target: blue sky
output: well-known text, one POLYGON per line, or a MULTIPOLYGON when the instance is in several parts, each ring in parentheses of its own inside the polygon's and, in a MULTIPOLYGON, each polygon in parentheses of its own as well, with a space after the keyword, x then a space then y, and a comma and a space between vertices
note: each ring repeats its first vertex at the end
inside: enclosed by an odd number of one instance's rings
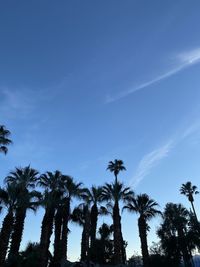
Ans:
MULTIPOLYGON (((94 184, 98 185, 114 179, 106 170, 108 161, 117 158, 124 160, 127 170, 120 177, 123 182, 134 187, 137 193, 146 192, 158 202, 162 209, 167 201, 180 202, 189 207, 185 198, 179 195, 180 184, 189 180, 200 187, 200 166, 199 162, 200 146, 200 88, 200 40, 199 29, 200 19, 199 15, 200 1, 162 1, 158 0, 146 1, 123 0, 61 1, 40 0, 28 1, 23 0, 15 1, 0 1, 0 124, 5 124, 11 131, 14 144, 10 148, 8 156, 0 155, 0 173, 1 181, 16 166, 25 166, 29 163, 41 172, 58 169, 65 173, 73 176, 77 181, 81 180, 88 186, 94 184)), ((140 252, 136 216, 124 213, 122 218, 124 238, 128 241, 127 255, 131 256, 134 250, 140 252)), ((29 240, 38 241, 43 210, 39 210, 36 216, 28 212, 22 246, 29 240)), ((73 260, 78 258, 81 229, 72 225, 69 241, 69 259, 73 260)), ((155 232, 159 219, 152 221, 149 242, 156 239, 155 232)), ((200 199, 197 195, 196 200, 197 211, 200 215, 198 208, 200 199)), ((105 222, 111 219, 103 218, 105 222)))

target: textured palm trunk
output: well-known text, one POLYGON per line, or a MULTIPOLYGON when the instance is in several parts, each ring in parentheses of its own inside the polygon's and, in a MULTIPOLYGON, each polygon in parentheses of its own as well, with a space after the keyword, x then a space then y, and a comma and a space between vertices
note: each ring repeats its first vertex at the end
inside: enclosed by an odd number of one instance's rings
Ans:
POLYGON ((123 254, 122 250, 123 244, 123 239, 121 229, 121 217, 119 213, 119 207, 118 202, 115 202, 113 210, 113 217, 114 235, 114 252, 115 264, 119 264, 123 263, 123 254))
POLYGON ((82 237, 81 246, 81 260, 84 261, 89 261, 90 259, 89 246, 90 230, 91 226, 90 228, 90 213, 88 209, 86 209, 85 214, 85 221, 83 227, 82 237))
POLYGON ((96 237, 97 222, 98 218, 98 209, 96 204, 94 204, 91 209, 91 224, 90 239, 90 244, 91 258, 92 260, 92 257, 94 249, 96 237))
POLYGON ((47 208, 47 209, 43 218, 41 230, 40 245, 40 259, 38 265, 40 267, 46 267, 48 262, 48 252, 50 243, 50 239, 53 231, 53 222, 55 211, 56 210, 52 207, 53 208, 47 208))
POLYGON ((17 256, 18 255, 21 242, 24 228, 24 224, 26 215, 26 209, 22 208, 18 208, 16 211, 16 214, 14 223, 13 232, 11 238, 11 242, 9 254, 9 257, 17 256))
POLYGON ((180 227, 178 230, 178 240, 179 244, 182 254, 185 267, 192 267, 192 257, 190 255, 186 241, 186 239, 182 228, 180 227))
POLYGON ((84 224, 82 232, 81 245, 81 261, 86 261, 87 257, 86 241, 86 231, 85 226, 84 224))
POLYGON ((0 234, 0 266, 4 266, 3 265, 5 261, 6 256, 8 249, 9 240, 11 235, 14 219, 13 212, 11 211, 9 211, 7 215, 6 215, 2 224, 2 226, 0 234))
POLYGON ((62 219, 62 207, 59 207, 57 210, 55 217, 55 231, 54 244, 54 248, 53 265, 54 267, 58 267, 60 266, 61 258, 61 237, 62 219))
POLYGON ((126 249, 123 238, 123 237, 121 232, 121 237, 122 251, 122 263, 125 264, 126 262, 126 249))
POLYGON ((61 259, 63 260, 67 260, 67 249, 68 233, 68 225, 70 213, 70 199, 67 199, 66 204, 63 211, 62 216, 63 216, 62 219, 62 227, 61 244, 61 259))
POLYGON ((196 219, 197 222, 198 220, 197 216, 194 206, 194 202, 192 200, 191 203, 192 209, 196 219))
POLYGON ((141 248, 143 260, 143 263, 144 267, 148 267, 149 265, 149 255, 148 251, 147 236, 147 227, 145 219, 143 217, 139 217, 138 221, 139 233, 140 238, 141 242, 141 248))

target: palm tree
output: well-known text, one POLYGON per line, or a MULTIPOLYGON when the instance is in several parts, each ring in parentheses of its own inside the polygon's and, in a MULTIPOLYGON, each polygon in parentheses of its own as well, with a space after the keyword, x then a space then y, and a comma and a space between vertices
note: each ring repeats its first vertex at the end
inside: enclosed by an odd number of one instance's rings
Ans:
POLYGON ((67 258, 67 246, 68 228, 68 224, 70 217, 70 210, 71 202, 73 198, 81 198, 83 193, 82 184, 83 183, 76 183, 73 179, 72 177, 65 175, 62 176, 62 181, 63 193, 61 196, 59 205, 56 213, 55 220, 55 231, 54 252, 54 265, 56 266, 60 264, 61 260, 66 260, 67 258))
POLYGON ((53 230, 53 223, 56 210, 59 204, 60 198, 60 197, 63 193, 63 184, 62 182, 63 176, 61 172, 57 170, 58 171, 52 172, 45 172, 47 173, 41 175, 38 180, 38 185, 45 189, 43 199, 41 204, 45 209, 45 213, 42 222, 41 230, 40 243, 40 259, 38 265, 42 267, 46 267, 48 262, 48 254, 50 242, 50 240, 53 230))
POLYGON ((179 248, 182 253, 183 259, 186 267, 192 267, 192 262, 191 264, 192 259, 186 235, 187 235, 187 228, 189 220, 189 211, 184 207, 181 204, 167 203, 163 214, 164 224, 164 226, 167 226, 172 231, 173 235, 177 236, 178 244, 179 248))
POLYGON ((140 194, 135 198, 130 201, 124 208, 124 209, 128 209, 128 211, 139 214, 138 222, 139 234, 141 242, 141 247, 144 267, 148 267, 149 265, 149 256, 147 240, 147 232, 149 227, 148 226, 147 222, 154 217, 159 214, 161 214, 162 213, 155 208, 159 205, 157 203, 146 194, 140 194))
POLYGON ((66 260, 67 258, 67 245, 68 227, 69 220, 70 218, 71 202, 73 198, 80 199, 82 199, 84 194, 84 190, 82 187, 82 183, 78 182, 78 183, 74 181, 72 177, 68 176, 67 176, 66 180, 64 177, 64 186, 65 196, 63 208, 62 226, 61 243, 62 250, 61 255, 62 259, 66 260))
POLYGON ((16 207, 18 195, 18 191, 16 187, 12 185, 7 185, 5 189, 0 188, 0 200, 2 205, 7 208, 7 214, 4 219, 2 225, 1 231, 0 234, 0 241, 1 239, 0 246, 0 266, 2 266, 4 264, 6 256, 8 250, 8 246, 12 230, 14 221, 14 212, 16 207))
POLYGON ((74 208, 74 209, 71 215, 71 220, 79 225, 83 228, 82 232, 81 245, 81 261, 88 261, 89 259, 89 245, 90 227, 91 229, 90 220, 90 214, 89 205, 86 203, 81 203, 78 207, 74 208))
POLYGON ((191 204, 193 212, 195 216, 197 221, 198 221, 196 213, 194 206, 194 199, 193 195, 200 193, 197 190, 197 186, 193 185, 191 185, 193 184, 189 181, 184 184, 183 183, 180 189, 180 193, 186 196, 191 204))
POLYGON ((110 172, 113 172, 115 177, 115 182, 117 182, 118 175, 120 171, 126 170, 126 167, 125 169, 124 164, 122 160, 119 160, 115 159, 114 161, 110 161, 108 164, 107 170, 110 170, 110 172))
POLYGON ((13 142, 9 139, 10 133, 11 132, 4 127, 6 126, 0 125, 0 152, 4 153, 5 154, 6 154, 8 150, 7 146, 11 144, 13 142))
POLYGON ((102 187, 98 187, 92 186, 91 189, 86 191, 86 195, 87 201, 91 206, 90 217, 91 228, 90 235, 90 249, 92 254, 92 250, 93 251, 96 238, 96 233, 98 216, 101 212, 99 208, 98 209, 98 204, 102 201, 101 199, 102 187))
POLYGON ((38 192, 34 190, 36 181, 38 177, 38 171, 37 171, 29 166, 28 166, 24 168, 16 168, 14 172, 13 170, 5 179, 8 185, 15 186, 19 192, 18 195, 16 206, 16 210, 13 229, 13 233, 12 233, 10 249, 9 253, 9 257, 18 255, 18 254, 23 233, 24 225, 26 214, 27 209, 31 209, 35 211, 38 206, 38 202, 41 196, 42 195, 38 192))
POLYGON ((134 195, 133 191, 131 191, 129 187, 123 187, 125 186, 121 183, 115 180, 115 183, 110 184, 106 183, 103 187, 102 192, 102 201, 105 201, 109 202, 109 206, 112 206, 113 229, 114 231, 114 251, 115 263, 117 264, 124 263, 125 261, 125 254, 124 243, 122 235, 121 226, 121 219, 119 207, 119 202, 121 201, 125 204, 126 204, 131 201, 134 195))
MULTIPOLYGON (((113 243, 111 239, 110 241, 111 234, 113 233, 113 229, 112 225, 110 226, 104 223, 103 223, 99 229, 98 234, 99 232, 100 237, 99 242, 100 240, 100 247, 102 250, 101 261, 104 265, 109 260, 111 263, 113 259, 113 243)), ((99 253, 99 251, 97 251, 97 256, 99 253)))

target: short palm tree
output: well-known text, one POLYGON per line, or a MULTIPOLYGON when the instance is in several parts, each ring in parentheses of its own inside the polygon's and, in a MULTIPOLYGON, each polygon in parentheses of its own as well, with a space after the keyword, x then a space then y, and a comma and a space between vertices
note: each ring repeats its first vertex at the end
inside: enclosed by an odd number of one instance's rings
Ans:
POLYGON ((89 205, 86 203, 81 203, 78 207, 74 208, 73 213, 72 211, 71 218, 72 222, 73 222, 79 225, 83 228, 82 232, 81 243, 81 255, 80 257, 81 261, 88 261, 89 259, 89 245, 90 227, 91 229, 90 220, 90 214, 89 205))
POLYGON ((38 180, 38 185, 43 188, 45 189, 43 196, 43 199, 41 203, 42 205, 45 209, 45 213, 42 222, 41 230, 40 243, 40 259, 38 265, 38 266, 42 267, 46 267, 48 263, 48 254, 50 242, 50 240, 53 230, 53 223, 56 210, 58 207, 61 195, 63 194, 63 184, 62 182, 63 176, 61 172, 57 170, 58 171, 52 172, 45 172, 47 173, 41 175, 38 180))
POLYGON ((90 218, 91 227, 90 236, 90 244, 91 252, 94 248, 95 241, 96 239, 96 232, 97 226, 98 216, 100 212, 100 210, 98 206, 102 201, 101 199, 102 187, 98 187, 92 186, 90 190, 87 190, 86 194, 91 207, 90 218))
POLYGON ((9 254, 9 257, 18 255, 18 254, 23 233, 24 225, 26 214, 27 209, 31 209, 35 211, 38 206, 38 202, 41 196, 41 194, 35 190, 34 190, 37 178, 38 178, 38 171, 37 171, 29 166, 28 166, 24 168, 17 168, 6 177, 5 180, 8 185, 14 186, 17 188, 18 192, 18 196, 16 205, 16 209, 13 229, 9 254))
POLYGON ((124 263, 125 261, 125 253, 124 244, 121 227, 121 218, 120 214, 119 203, 120 201, 126 204, 131 201, 134 195, 133 191, 128 187, 123 187, 125 186, 121 183, 117 181, 114 181, 116 182, 111 184, 107 183, 106 183, 102 190, 102 201, 104 201, 109 202, 109 206, 113 207, 112 208, 113 227, 114 233, 114 251, 115 263, 117 264, 124 263))
POLYGON ((189 211, 183 206, 181 204, 167 203, 165 209, 163 213, 164 224, 165 224, 177 235, 178 243, 180 250, 182 253, 183 259, 186 267, 190 267, 192 266, 191 259, 191 254, 189 249, 189 245, 186 236, 187 230, 187 226, 189 219, 189 211))
POLYGON ((180 193, 186 196, 191 204, 193 212, 197 220, 196 210, 195 212, 194 203, 194 194, 198 194, 199 192, 197 190, 197 186, 193 185, 191 185, 193 184, 189 181, 184 184, 183 183, 180 189, 180 193))
POLYGON ((114 161, 110 161, 108 164, 107 170, 110 170, 110 172, 113 172, 115 177, 115 182, 117 182, 118 175, 120 171, 126 170, 126 167, 125 169, 124 164, 122 160, 119 160, 115 159, 114 161))
POLYGON ((132 199, 124 208, 131 212, 140 214, 139 215, 138 222, 140 241, 141 239, 141 247, 144 267, 148 267, 149 265, 149 256, 147 240, 147 234, 148 226, 147 222, 151 219, 157 215, 162 213, 160 211, 156 209, 158 205, 157 203, 146 194, 141 194, 132 199))
POLYGON ((2 206, 6 208, 7 209, 7 213, 3 221, 1 230, 0 235, 0 241, 1 239, 0 246, 0 267, 4 264, 6 256, 8 250, 8 246, 12 231, 13 227, 14 219, 14 213, 16 208, 17 202, 17 200, 19 193, 16 187, 12 185, 7 185, 5 189, 0 188, 0 199, 2 206))
POLYGON ((4 153, 5 154, 6 154, 8 150, 7 146, 11 144, 13 142, 9 139, 10 133, 11 132, 4 127, 6 126, 0 125, 0 152, 4 153))

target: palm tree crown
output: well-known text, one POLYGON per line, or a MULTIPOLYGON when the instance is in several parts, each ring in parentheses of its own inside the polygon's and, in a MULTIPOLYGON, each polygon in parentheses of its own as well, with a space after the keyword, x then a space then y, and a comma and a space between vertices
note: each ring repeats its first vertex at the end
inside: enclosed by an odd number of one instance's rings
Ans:
POLYGON ((146 218, 144 219, 149 220, 152 218, 156 215, 161 213, 160 211, 155 208, 158 206, 158 203, 156 202, 152 199, 146 194, 140 194, 135 198, 131 199, 133 200, 125 206, 124 209, 128 209, 130 212, 139 213, 140 216, 146 218))
POLYGON ((120 171, 126 170, 126 169, 122 160, 119 160, 115 159, 114 161, 110 161, 108 164, 107 170, 110 170, 110 172, 113 172, 115 177, 115 181, 117 182, 117 177, 120 171))
POLYGON ((101 197, 102 200, 105 201, 112 201, 117 202, 121 201, 125 203, 130 201, 133 199, 134 193, 130 188, 131 187, 125 187, 123 183, 119 182, 115 182, 117 183, 110 183, 112 184, 106 183, 103 187, 101 197))
POLYGON ((180 193, 186 196, 190 202, 193 202, 194 200, 193 194, 194 196, 194 194, 198 194, 199 192, 197 190, 197 186, 193 185, 192 184, 189 180, 188 183, 187 181, 184 185, 183 183, 180 190, 180 193))

